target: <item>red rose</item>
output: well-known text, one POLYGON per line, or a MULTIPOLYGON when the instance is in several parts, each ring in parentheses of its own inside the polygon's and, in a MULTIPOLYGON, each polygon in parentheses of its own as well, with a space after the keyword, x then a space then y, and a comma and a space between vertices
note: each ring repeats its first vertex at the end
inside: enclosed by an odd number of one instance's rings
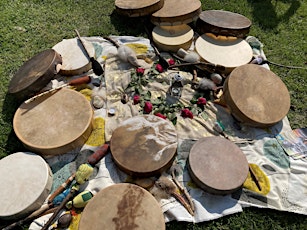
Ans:
POLYGON ((140 101, 140 96, 138 95, 134 95, 133 100, 134 104, 138 104, 140 101))
POLYGON ((145 113, 149 114, 152 110, 152 104, 149 102, 145 102, 144 109, 145 113))
POLYGON ((169 65, 174 65, 175 63, 174 59, 169 59, 168 61, 169 65))
POLYGON ((145 70, 144 68, 138 68, 137 67, 136 72, 138 76, 142 76, 144 74, 145 70))
POLYGON ((161 64, 157 64, 155 68, 158 72, 162 73, 163 72, 163 68, 161 64))
POLYGON ((197 104, 200 105, 206 105, 207 102, 205 98, 201 97, 199 98, 198 99, 197 104))
POLYGON ((193 113, 188 109, 182 109, 181 114, 182 117, 187 118, 187 117, 193 119, 193 113))
POLYGON ((168 117, 160 113, 156 113, 155 116, 157 116, 161 118, 166 119, 168 117))

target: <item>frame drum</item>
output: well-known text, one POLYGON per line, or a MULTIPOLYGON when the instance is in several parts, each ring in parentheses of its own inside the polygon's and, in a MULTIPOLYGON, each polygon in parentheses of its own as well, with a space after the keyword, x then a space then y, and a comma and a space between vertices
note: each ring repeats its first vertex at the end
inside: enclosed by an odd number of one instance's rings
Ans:
POLYGON ((191 27, 187 25, 183 24, 182 25, 174 26, 157 26, 153 28, 152 35, 153 41, 160 50, 170 52, 175 52, 175 53, 181 48, 187 50, 189 49, 192 43, 194 33, 191 27))
POLYGON ((159 204, 153 196, 146 190, 136 185, 127 183, 121 183, 112 185, 101 190, 93 197, 85 207, 81 216, 79 226, 79 230, 96 230, 100 229, 117 230, 121 229, 164 230, 165 226, 164 217, 159 204))
POLYGON ((169 167, 174 159, 177 147, 177 136, 175 128, 172 123, 168 121, 153 115, 143 115, 130 118, 122 122, 113 132, 110 143, 110 147, 113 158, 117 166, 123 171, 130 175, 138 177, 148 177, 160 174, 163 171, 169 167))
POLYGON ((22 65, 15 75, 13 77, 10 82, 8 91, 19 99, 23 100, 34 95, 34 94, 38 92, 46 86, 54 77, 57 73, 57 65, 62 63, 62 57, 57 52, 52 49, 48 49, 37 54, 22 65))
POLYGON ((240 38, 233 40, 222 40, 213 38, 205 34, 201 35, 196 41, 195 46, 196 50, 201 57, 206 61, 213 64, 218 65, 224 66, 226 68, 226 72, 231 72, 235 68, 242 65, 249 63, 252 59, 253 53, 251 46, 244 40, 240 38))
POLYGON ((198 186, 207 192, 214 194, 221 195, 229 194, 237 190, 242 186, 248 175, 248 171, 249 169, 247 160, 244 154, 240 149, 240 148, 230 141, 221 137, 211 136, 213 137, 206 137, 198 140, 191 148, 188 160, 188 169, 192 179, 198 186))
MULTIPOLYGON (((63 64, 59 73, 63 75, 79 75, 88 72, 92 67, 91 63, 87 54, 78 38, 73 38, 71 39, 65 39, 60 42, 53 47, 53 49, 59 53, 62 57, 63 61, 63 64)), ((83 42, 90 57, 94 57, 95 55, 95 50, 93 45, 89 42, 88 42, 84 39, 83 38, 83 42)))
POLYGON ((171 26, 191 23, 192 22, 197 19, 201 11, 201 2, 198 0, 189 0, 188 2, 185 0, 164 0, 164 4, 162 8, 151 15, 151 22, 156 25, 161 26, 171 26))
POLYGON ((48 196, 52 185, 52 173, 49 166, 41 156, 28 152, 17 152, 6 157, 0 160, 0 203, 1 201, 0 210, 0 219, 19 219, 28 215, 41 207, 48 196))
POLYGON ((199 17, 196 22, 196 29, 199 34, 212 33, 218 35, 232 36, 242 38, 246 37, 249 32, 252 23, 249 19, 242 15, 235 13, 227 11, 219 10, 208 10, 200 13, 199 17))
POLYGON ((280 78, 271 71, 261 66, 253 64, 247 64, 234 69, 224 83, 223 96, 226 103, 234 117, 245 124, 252 126, 264 128, 273 125, 283 119, 287 114, 290 108, 290 96, 287 88, 280 78))
POLYGON ((154 12, 162 8, 163 4, 164 4, 164 0, 141 0, 143 1, 137 0, 115 0, 115 6, 118 13, 129 17, 138 17, 143 16, 150 15, 154 12))
POLYGON ((62 154, 81 146, 85 143, 92 131, 92 119, 93 113, 91 105, 87 99, 80 93, 74 90, 66 88, 63 88, 53 93, 46 94, 27 104, 23 103, 17 110, 14 116, 13 123, 14 130, 17 136, 26 147, 32 151, 36 152, 43 155, 55 155, 62 154))

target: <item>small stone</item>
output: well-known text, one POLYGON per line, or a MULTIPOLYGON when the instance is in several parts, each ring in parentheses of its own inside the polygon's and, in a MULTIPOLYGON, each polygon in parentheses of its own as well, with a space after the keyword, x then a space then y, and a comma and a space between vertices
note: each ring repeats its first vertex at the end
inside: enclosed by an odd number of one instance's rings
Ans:
POLYGON ((100 98, 102 97, 96 95, 96 97, 95 95, 92 99, 92 103, 95 108, 99 109, 103 107, 104 106, 104 102, 103 98, 100 98))

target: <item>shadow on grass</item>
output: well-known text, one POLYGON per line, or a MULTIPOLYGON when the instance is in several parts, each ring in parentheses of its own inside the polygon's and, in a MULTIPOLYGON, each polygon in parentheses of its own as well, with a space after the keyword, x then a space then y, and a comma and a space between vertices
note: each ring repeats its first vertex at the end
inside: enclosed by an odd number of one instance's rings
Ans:
POLYGON ((258 22, 259 25, 265 29, 273 29, 277 27, 280 22, 287 22, 294 15, 301 4, 299 0, 248 0, 247 2, 250 4, 253 9, 253 13, 252 11, 254 21, 258 22), (278 4, 283 3, 291 6, 284 12, 277 12, 279 9, 278 4))
POLYGON ((20 151, 26 151, 25 147, 23 145, 17 137, 13 129, 13 121, 14 115, 16 111, 21 103, 20 101, 16 100, 14 96, 10 94, 7 93, 3 104, 2 111, 3 121, 4 119, 5 123, 10 124, 6 129, 9 133, 8 134, 8 138, 5 147, 7 154, 11 154, 20 151))

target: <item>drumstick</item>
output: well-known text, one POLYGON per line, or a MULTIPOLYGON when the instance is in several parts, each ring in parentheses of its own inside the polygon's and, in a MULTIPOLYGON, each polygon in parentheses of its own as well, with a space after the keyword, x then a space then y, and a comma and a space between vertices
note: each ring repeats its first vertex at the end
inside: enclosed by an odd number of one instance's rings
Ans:
POLYGON ((102 75, 103 74, 103 70, 101 65, 100 64, 94 57, 90 57, 90 56, 85 46, 77 29, 75 29, 75 31, 84 49, 86 54, 90 61, 92 65, 93 72, 98 76, 102 75))
POLYGON ((83 77, 82 77, 72 80, 71 81, 67 83, 57 87, 41 93, 37 95, 32 97, 25 101, 25 104, 27 104, 42 96, 47 94, 53 92, 62 88, 70 85, 73 86, 90 83, 91 79, 89 76, 85 76, 83 77))
POLYGON ((262 189, 262 188, 256 175, 254 171, 250 165, 249 166, 249 170, 252 178, 256 185, 260 192, 262 189))
POLYGON ((53 199, 58 195, 64 191, 66 188, 67 190, 67 186, 73 181, 75 177, 75 173, 73 173, 69 178, 54 191, 51 195, 48 200, 48 203, 52 203, 53 199))
MULTIPOLYGON (((57 216, 64 207, 68 201, 69 201, 77 194, 78 190, 76 189, 71 189, 70 193, 69 193, 57 208, 56 210, 47 222, 43 227, 42 230, 47 230, 51 224, 53 224, 54 221, 57 216)), ((108 153, 109 145, 110 144, 106 143, 105 144, 98 148, 93 154, 89 156, 87 160, 90 165, 93 166, 94 166, 108 153)))

